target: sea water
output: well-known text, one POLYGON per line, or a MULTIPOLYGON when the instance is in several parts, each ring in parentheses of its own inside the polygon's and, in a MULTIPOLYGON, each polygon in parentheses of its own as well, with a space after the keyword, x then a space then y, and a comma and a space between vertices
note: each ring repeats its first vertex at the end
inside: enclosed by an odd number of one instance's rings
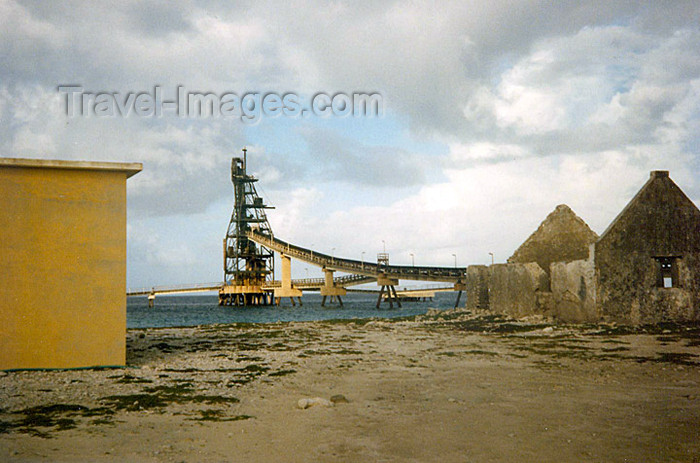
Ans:
MULTIPOLYGON (((318 293, 305 293, 302 299, 303 305, 292 306, 288 298, 284 299, 280 306, 248 307, 218 306, 218 295, 156 296, 154 308, 149 308, 147 297, 127 297, 127 328, 146 328, 191 326, 226 323, 271 323, 281 321, 304 321, 342 319, 391 318, 411 316, 425 314, 430 308, 443 309, 454 308, 457 292, 437 292, 432 301, 403 301, 400 309, 395 303, 392 310, 387 302, 382 302, 379 309, 376 308, 377 296, 365 293, 354 293, 342 297, 343 308, 336 302, 330 303, 327 297, 325 308, 321 306, 322 297, 318 293)), ((465 304, 463 297, 459 305, 465 304)))

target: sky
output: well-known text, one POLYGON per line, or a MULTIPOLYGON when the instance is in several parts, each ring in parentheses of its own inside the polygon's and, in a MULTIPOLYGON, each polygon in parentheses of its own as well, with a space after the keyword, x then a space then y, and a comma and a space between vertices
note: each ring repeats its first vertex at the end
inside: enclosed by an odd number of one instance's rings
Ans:
MULTIPOLYGON (((53 2, 0 0, 0 157, 143 162, 143 171, 127 181, 127 287, 222 281, 222 243, 232 211, 231 159, 248 147, 248 171, 259 177, 258 190, 274 209, 267 212, 275 236, 318 251, 349 258, 373 260, 385 245, 394 264, 434 265, 481 264, 504 262, 558 204, 568 204, 599 235, 647 180, 650 170, 665 170, 696 204, 700 204, 700 4, 695 1, 457 1, 453 2, 335 1, 191 1, 53 2), (378 117, 263 117, 255 124, 228 117, 128 116, 98 117, 92 114, 68 117, 61 85, 79 85, 87 92, 131 93, 152 92, 156 85, 170 98, 179 86, 189 91, 310 95, 365 92, 381 94, 384 109, 378 117)), ((319 276, 321 270, 300 262, 292 262, 294 277, 319 276)))

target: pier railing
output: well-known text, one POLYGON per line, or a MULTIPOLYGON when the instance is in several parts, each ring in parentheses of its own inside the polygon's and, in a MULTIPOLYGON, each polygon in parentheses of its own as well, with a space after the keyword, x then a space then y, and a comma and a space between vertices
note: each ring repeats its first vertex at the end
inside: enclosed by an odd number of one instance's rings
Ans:
POLYGON ((225 284, 222 282, 217 282, 213 283, 188 284, 184 285, 162 285, 150 287, 136 288, 131 288, 127 289, 127 296, 133 296, 155 294, 171 294, 196 292, 217 291, 225 284))
MULTIPOLYGON (((127 289, 127 296, 141 296, 171 294, 180 294, 213 291, 217 291, 224 286, 224 282, 217 282, 215 283, 207 283, 183 285, 159 286, 127 289)), ((335 277, 333 282, 337 286, 350 286, 373 282, 375 278, 364 275, 352 274, 335 277)), ((292 284, 295 288, 308 290, 317 289, 325 285, 325 278, 307 278, 305 279, 293 279, 292 284)), ((269 289, 280 287, 282 283, 278 280, 265 282, 264 288, 269 289)))

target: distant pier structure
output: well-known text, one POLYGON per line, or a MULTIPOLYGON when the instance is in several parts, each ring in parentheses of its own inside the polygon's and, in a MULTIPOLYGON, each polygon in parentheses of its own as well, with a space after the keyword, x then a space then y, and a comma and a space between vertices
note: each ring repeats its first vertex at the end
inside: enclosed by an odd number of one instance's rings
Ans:
POLYGON ((259 179, 247 174, 247 149, 243 148, 243 157, 232 158, 231 177, 234 188, 234 207, 224 241, 224 284, 219 293, 219 305, 246 306, 270 305, 274 303, 273 294, 270 283, 274 278, 274 254, 272 250, 249 239, 248 235, 252 230, 272 238, 272 232, 265 211, 273 208, 264 204, 254 185, 259 179))
MULTIPOLYGON (((319 291, 322 297, 322 307, 328 297, 342 305, 342 296, 347 295, 347 287, 375 281, 381 289, 377 302, 377 308, 384 299, 392 309, 394 302, 401 308, 400 298, 395 288, 400 279, 454 283, 454 291, 463 291, 466 268, 450 267, 390 266, 386 249, 378 255, 377 263, 341 258, 291 244, 274 237, 265 210, 274 208, 266 205, 256 191, 255 184, 259 179, 247 173, 247 150, 243 148, 243 158, 232 158, 231 177, 234 188, 234 208, 224 241, 224 281, 219 288, 219 304, 230 306, 264 306, 278 304, 285 298, 290 298, 292 305, 302 305, 303 291, 319 291), (292 258, 320 267, 325 277, 318 279, 292 280, 291 264, 292 258), (279 253, 280 280, 274 280, 274 253, 279 253), (349 273, 335 278, 335 272, 349 273)), ((133 291, 130 295, 145 294, 155 297, 156 293, 200 291, 204 288, 213 289, 210 284, 187 288, 165 288, 133 291)))

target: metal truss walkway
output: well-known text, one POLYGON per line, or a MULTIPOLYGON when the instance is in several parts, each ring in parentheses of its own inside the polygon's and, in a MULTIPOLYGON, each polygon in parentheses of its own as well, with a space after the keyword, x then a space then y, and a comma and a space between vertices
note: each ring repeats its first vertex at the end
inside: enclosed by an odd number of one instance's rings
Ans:
POLYGON ((304 261, 331 271, 338 271, 375 278, 380 277, 399 280, 434 281, 438 282, 465 283, 466 267, 442 267, 408 266, 386 265, 341 258, 327 255, 313 250, 300 247, 266 234, 253 230, 247 231, 247 237, 253 241, 289 257, 304 261))

